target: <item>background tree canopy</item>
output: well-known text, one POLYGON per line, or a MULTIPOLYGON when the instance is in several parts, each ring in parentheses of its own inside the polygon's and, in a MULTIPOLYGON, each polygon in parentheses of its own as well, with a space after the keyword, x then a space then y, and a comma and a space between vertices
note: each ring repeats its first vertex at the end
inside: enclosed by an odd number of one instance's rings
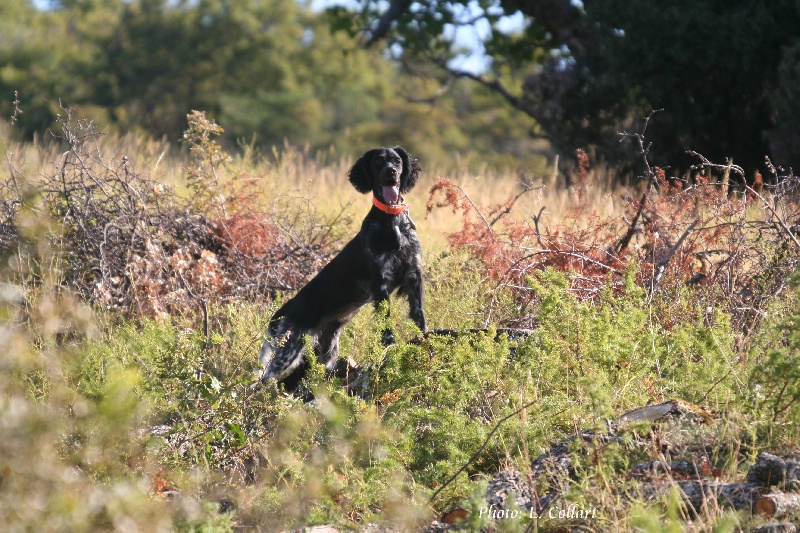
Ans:
POLYGON ((568 151, 576 146, 595 147, 606 159, 617 159, 620 148, 615 132, 635 128, 634 122, 655 109, 665 109, 648 131, 657 162, 685 167, 687 148, 722 162, 729 157, 752 171, 768 154, 778 162, 798 168, 800 161, 797 91, 800 39, 800 2, 793 0, 754 1, 750 0, 679 0, 675 1, 573 0, 424 1, 394 0, 388 4, 372 0, 360 0, 360 10, 349 15, 353 25, 347 27, 344 7, 332 9, 338 21, 355 33, 362 32, 367 43, 384 42, 410 61, 424 56, 444 68, 447 76, 470 77, 504 95, 508 102, 535 119, 560 151, 568 151), (454 53, 453 42, 441 33, 448 23, 456 26, 473 25, 481 19, 493 27, 485 48, 494 61, 491 70, 478 76, 447 66, 454 53), (508 35, 497 29, 502 16, 518 12, 524 15, 527 27, 516 35, 508 35))
POLYGON ((32 0, 5 0, 0 7, 0 111, 10 117, 14 91, 20 94, 20 130, 27 138, 51 125, 61 101, 112 130, 140 130, 177 140, 190 110, 204 109, 226 128, 228 143, 239 140, 265 147, 288 142, 315 150, 357 153, 370 144, 402 144, 431 163, 460 160, 540 170, 551 150, 567 155, 582 147, 613 164, 632 161, 635 148, 619 141, 617 131, 636 131, 652 109, 663 109, 648 129, 654 163, 681 172, 689 164, 685 151, 691 148, 720 163, 729 157, 752 173, 769 155, 779 165, 800 167, 800 107, 796 89, 800 76, 800 3, 796 0, 679 0, 675 1, 563 0, 354 1, 319 12, 293 0, 55 0, 46 11, 37 9, 32 0), (458 70, 453 58, 465 52, 457 43, 455 28, 488 27, 482 45, 492 64, 484 72, 458 70), (517 14, 524 22, 516 31, 502 30, 505 16, 517 14))
POLYGON ((377 49, 365 49, 357 39, 331 30, 328 13, 313 11, 292 0, 61 0, 46 10, 37 10, 31 0, 6 0, 0 6, 0 110, 7 118, 13 111, 14 90, 19 92, 19 129, 26 138, 46 130, 59 112, 59 100, 111 131, 143 130, 155 136, 177 141, 186 126, 186 116, 193 108, 206 111, 225 127, 228 143, 243 141, 266 149, 287 142, 317 150, 355 155, 370 146, 402 144, 429 163, 451 161, 455 155, 498 166, 543 166, 545 159, 528 133, 536 123, 504 105, 500 97, 474 84, 458 84, 442 99, 426 99, 438 82, 409 76, 404 67, 377 49))

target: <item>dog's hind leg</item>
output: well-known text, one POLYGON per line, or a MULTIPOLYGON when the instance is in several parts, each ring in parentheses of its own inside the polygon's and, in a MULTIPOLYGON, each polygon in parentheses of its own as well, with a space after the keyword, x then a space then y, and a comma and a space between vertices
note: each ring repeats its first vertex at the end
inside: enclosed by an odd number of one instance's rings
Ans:
POLYGON ((303 365, 303 337, 305 332, 299 329, 295 331, 286 323, 286 319, 282 319, 277 323, 270 326, 259 357, 261 363, 265 369, 261 379, 264 384, 270 378, 282 379, 294 370, 303 365))
POLYGON ((345 324, 349 321, 349 316, 347 319, 330 323, 322 328, 315 342, 315 353, 319 362, 325 366, 327 377, 340 379, 350 394, 360 394, 359 390, 353 388, 361 371, 361 367, 349 357, 339 357, 339 340, 345 324))
POLYGON ((340 321, 336 320, 327 324, 320 330, 318 335, 315 340, 315 353, 320 364, 324 365, 329 372, 334 367, 339 356, 339 339, 343 328, 346 321, 340 321))
POLYGON ((308 364, 305 358, 301 358, 301 363, 292 370, 281 379, 281 383, 286 391, 290 393, 295 392, 306 375, 308 368, 308 364))

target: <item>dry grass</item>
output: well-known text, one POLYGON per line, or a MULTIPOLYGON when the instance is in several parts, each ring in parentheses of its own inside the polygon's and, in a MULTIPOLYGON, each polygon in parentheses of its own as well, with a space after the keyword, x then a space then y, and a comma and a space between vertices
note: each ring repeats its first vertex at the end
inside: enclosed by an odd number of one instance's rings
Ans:
MULTIPOLYGON (((456 182, 476 205, 482 208, 503 203, 524 189, 526 182, 534 188, 514 205, 510 216, 519 220, 528 220, 545 208, 542 219, 545 224, 555 224, 563 219, 566 212, 575 202, 574 194, 564 186, 566 180, 563 174, 550 168, 545 176, 507 170, 501 171, 486 169, 478 173, 471 173, 461 169, 427 168, 422 161, 424 170, 417 186, 406 198, 424 246, 430 252, 440 252, 446 247, 448 234, 460 229, 463 215, 446 208, 437 208, 426 214, 429 192, 438 179, 445 178, 456 182)), ((289 146, 266 157, 247 152, 228 168, 228 172, 240 173, 270 184, 269 195, 299 195, 310 199, 322 213, 340 211, 343 207, 357 225, 370 206, 369 199, 355 191, 347 182, 347 174, 357 156, 327 154, 315 157, 289 146)), ((602 218, 622 215, 624 207, 621 195, 629 191, 613 186, 613 171, 603 166, 590 170, 588 200, 592 211, 602 218)), ((168 178, 173 182, 182 180, 179 173, 168 178)), ((180 169, 181 165, 172 163, 170 167, 180 169)), ((454 162, 454 167, 461 166, 454 162)))
MULTIPOLYGON (((557 173, 551 166, 541 174, 525 171, 482 169, 476 173, 467 171, 459 161, 454 160, 451 168, 430 168, 422 162, 424 170, 419 183, 406 199, 424 245, 429 252, 439 252, 446 246, 448 234, 461 228, 462 215, 445 208, 434 209, 431 213, 426 213, 429 191, 439 178, 445 178, 456 182, 477 206, 485 207, 502 203, 522 190, 526 181, 535 188, 515 204, 510 216, 519 220, 530 219, 545 207, 542 218, 543 224, 557 224, 574 201, 574 196, 565 186, 566 180, 561 167, 557 173)), ((323 215, 344 211, 353 218, 351 222, 357 226, 369 207, 369 200, 347 184, 347 173, 359 154, 347 155, 332 152, 312 154, 307 150, 286 145, 269 153, 261 153, 251 147, 245 147, 226 165, 220 169, 220 180, 239 179, 253 180, 264 186, 266 204, 281 195, 298 196, 309 199, 323 215)), ((102 138, 99 145, 101 149, 118 157, 127 156, 139 172, 144 172, 158 181, 175 186, 178 191, 185 190, 188 155, 181 145, 136 134, 109 134, 102 138)), ((4 149, 7 158, 3 175, 12 169, 32 181, 55 167, 62 156, 64 147, 55 142, 37 139, 30 143, 7 143, 0 138, 0 148, 4 149)), ((614 186, 613 172, 605 166, 590 170, 589 202, 593 211, 602 218, 623 214, 624 205, 620 197, 627 191, 614 186)))
MULTIPOLYGON (((446 178, 458 184, 475 205, 483 208, 502 204, 525 189, 526 183, 533 189, 515 203, 509 216, 520 221, 531 220, 542 211, 542 224, 555 224, 563 220, 567 211, 575 204, 575 194, 565 187, 565 176, 551 168, 548 175, 486 171, 477 175, 458 171, 436 170, 431 180, 423 183, 429 189, 438 178, 446 178)), ((590 172, 588 198, 590 209, 586 212, 594 212, 603 219, 622 215, 625 206, 619 197, 627 191, 614 187, 612 173, 604 166, 590 172)), ((419 224, 421 236, 435 248, 444 246, 447 234, 460 229, 462 215, 447 209, 436 209, 419 224)), ((427 201, 427 194, 422 200, 427 201)))

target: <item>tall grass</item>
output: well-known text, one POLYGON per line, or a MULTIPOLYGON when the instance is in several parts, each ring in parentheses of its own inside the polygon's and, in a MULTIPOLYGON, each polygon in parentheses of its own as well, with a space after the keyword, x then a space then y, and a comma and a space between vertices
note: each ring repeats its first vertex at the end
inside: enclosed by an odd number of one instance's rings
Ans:
MULTIPOLYGON (((447 234, 460 228, 461 215, 444 208, 426 214, 427 193, 439 178, 456 181, 477 205, 484 206, 499 204, 522 189, 525 182, 537 189, 515 205, 513 215, 523 219, 537 213, 545 206, 544 219, 553 222, 561 220, 573 201, 573 192, 566 188, 566 175, 575 172, 570 168, 555 168, 556 160, 539 168, 516 168, 512 161, 506 168, 493 168, 483 165, 476 171, 468 171, 455 161, 452 168, 431 167, 422 161, 423 171, 417 187, 407 198, 422 241, 427 249, 438 252, 445 248, 447 234)), ((322 210, 332 213, 344 207, 349 215, 360 220, 371 205, 368 199, 354 190, 347 181, 347 174, 353 163, 361 154, 339 154, 334 151, 310 153, 307 148, 285 145, 266 152, 244 144, 230 162, 220 168, 220 180, 247 179, 263 184, 261 202, 268 204, 281 195, 297 195, 311 200, 322 210)), ((186 195, 186 167, 190 160, 186 146, 163 139, 157 140, 144 135, 111 133, 100 138, 98 148, 109 155, 126 156, 137 165, 139 171, 149 174, 154 180, 175 186, 186 195)), ((34 181, 37 175, 53 171, 63 155, 65 146, 53 141, 49 133, 29 143, 10 142, 7 134, 0 142, 0 147, 6 155, 6 171, 13 169, 34 181)), ((591 189, 589 199, 591 210, 603 217, 622 216, 626 204, 620 197, 631 192, 628 187, 619 187, 612 169, 604 165, 590 169, 591 189)))

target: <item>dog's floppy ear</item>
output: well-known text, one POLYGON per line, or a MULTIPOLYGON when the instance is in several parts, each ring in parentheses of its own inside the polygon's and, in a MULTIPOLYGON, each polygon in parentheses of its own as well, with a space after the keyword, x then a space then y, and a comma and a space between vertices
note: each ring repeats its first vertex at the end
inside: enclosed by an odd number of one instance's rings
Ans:
POLYGON ((366 194, 372 191, 374 181, 370 163, 374 155, 377 150, 373 149, 368 151, 358 159, 349 172, 349 180, 354 187, 358 192, 366 194))
POLYGON ((418 160, 412 157, 403 149, 399 147, 395 147, 394 150, 401 158, 403 162, 403 170, 401 175, 400 190, 401 193, 407 193, 414 187, 418 179, 419 174, 422 170, 418 163, 418 160))

